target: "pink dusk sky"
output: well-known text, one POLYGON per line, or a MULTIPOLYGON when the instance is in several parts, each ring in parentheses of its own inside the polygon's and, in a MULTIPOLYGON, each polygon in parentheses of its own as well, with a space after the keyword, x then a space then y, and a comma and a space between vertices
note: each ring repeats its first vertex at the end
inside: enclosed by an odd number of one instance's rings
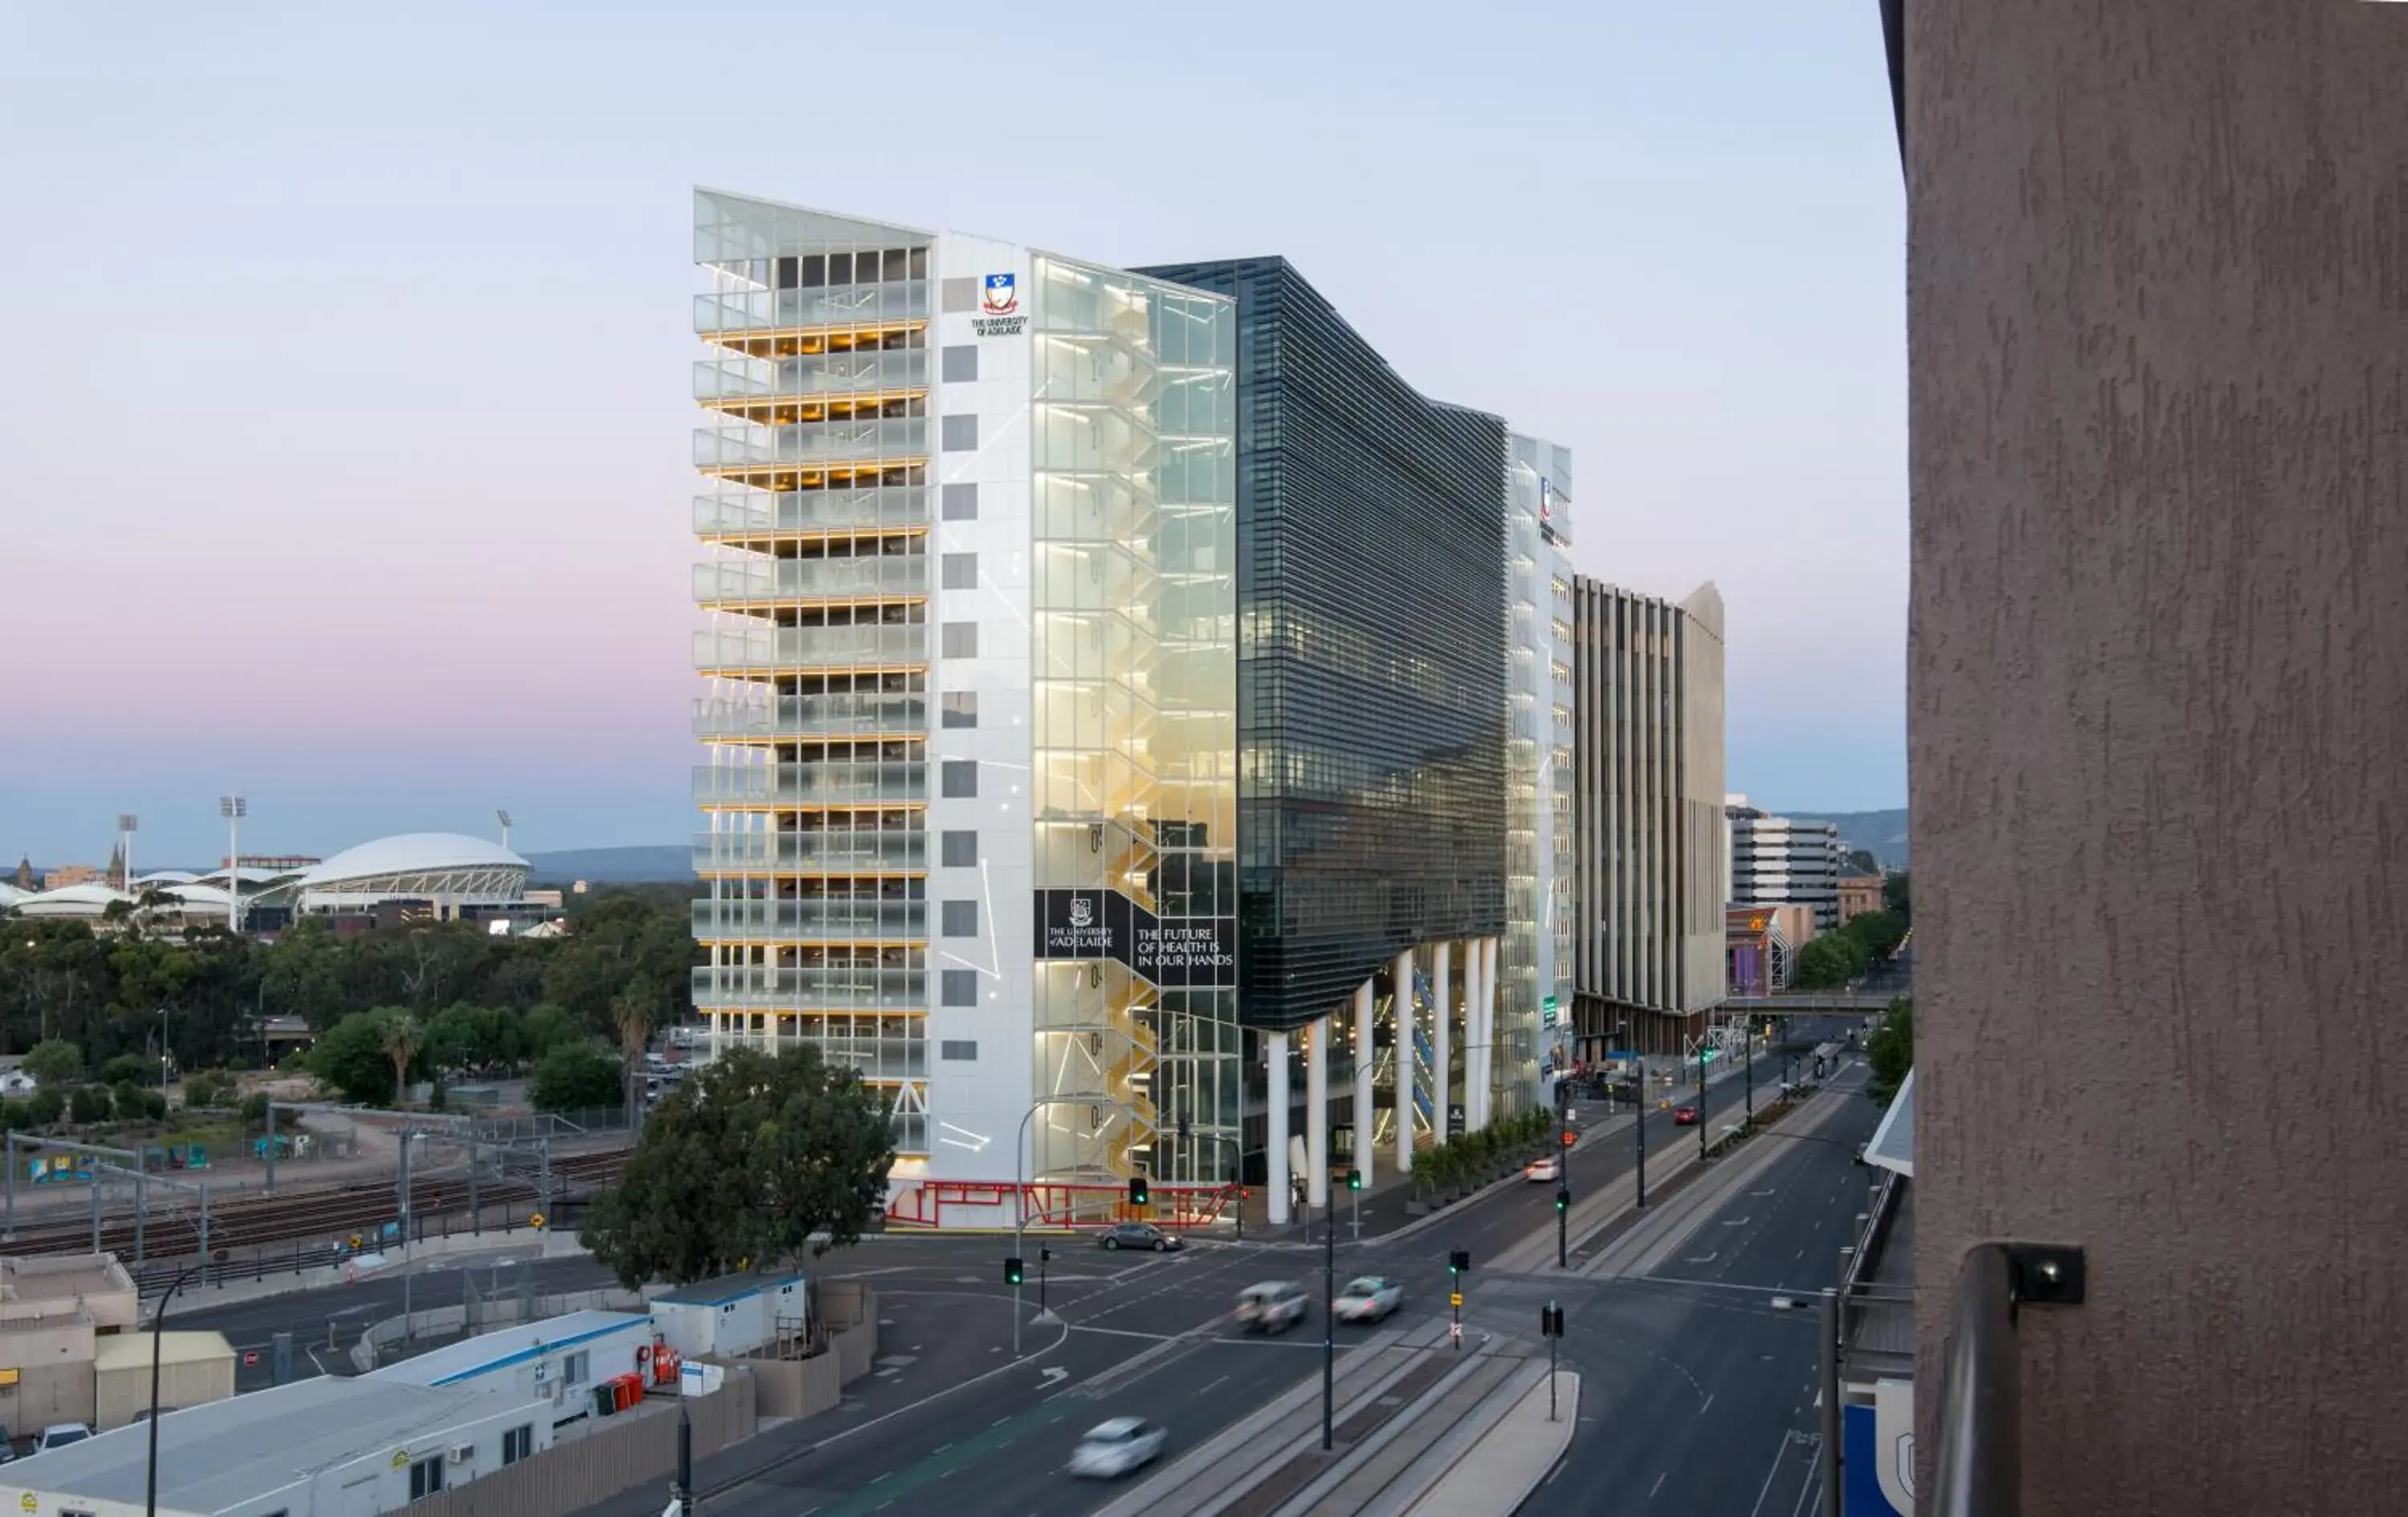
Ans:
POLYGON ((906 222, 973 230, 1114 264, 1283 252, 1417 385, 1577 450, 1576 555, 1584 571, 1676 598, 1713 578, 1728 602, 1731 786, 1775 806, 1842 810, 1902 805, 1905 462, 1901 190, 1873 6, 1518 4, 1470 28, 1454 6, 1227 4, 1202 26, 1190 7, 927 5, 904 13, 784 4, 144 4, 0 8, 0 852, 47 864, 104 857, 116 811, 142 814, 141 855, 161 866, 219 855, 218 794, 251 797, 246 850, 326 852, 392 830, 486 830, 508 805, 521 850, 679 841, 690 829, 689 517, 690 190, 697 182, 906 222), (916 60, 908 93, 817 65, 868 57, 916 60))

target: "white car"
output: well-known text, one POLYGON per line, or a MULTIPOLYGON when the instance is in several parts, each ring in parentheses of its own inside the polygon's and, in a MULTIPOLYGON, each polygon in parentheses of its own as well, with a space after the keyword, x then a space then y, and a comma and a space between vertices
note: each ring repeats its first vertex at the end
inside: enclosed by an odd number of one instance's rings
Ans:
POLYGON ((1391 1314, 1400 1307, 1402 1293, 1400 1284, 1383 1277, 1360 1277, 1349 1282, 1333 1304, 1333 1314, 1337 1320, 1348 1322, 1377 1322, 1391 1314))
POLYGON ((32 1453, 38 1453, 85 1440, 93 1437, 93 1431, 88 1424, 80 1422, 70 1422, 45 1426, 36 1439, 32 1453))
POLYGON ((1166 1439, 1166 1430, 1160 1425, 1127 1417, 1111 1419, 1089 1430, 1072 1455, 1068 1470, 1076 1477, 1111 1480, 1120 1478, 1152 1462, 1161 1454, 1166 1439))
POLYGON ((1562 1162, 1559 1156, 1548 1155, 1532 1160, 1526 1166, 1525 1174, 1526 1181, 1536 1182, 1555 1182, 1560 1180, 1562 1172, 1562 1162))

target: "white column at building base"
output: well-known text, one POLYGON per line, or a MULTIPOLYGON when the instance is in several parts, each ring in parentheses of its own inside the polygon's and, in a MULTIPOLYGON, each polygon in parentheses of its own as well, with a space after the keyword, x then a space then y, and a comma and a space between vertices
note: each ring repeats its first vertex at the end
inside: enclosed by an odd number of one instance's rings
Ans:
POLYGON ((1354 995, 1354 1132, 1352 1163, 1367 1190, 1373 1183, 1375 1145, 1374 1067, 1374 982, 1369 978, 1357 986, 1354 995))
POLYGON ((1329 1194, 1329 1046, 1332 1019, 1326 1014, 1309 1024, 1307 1058, 1307 1133, 1308 1202, 1312 1207, 1326 1209, 1329 1194))
POLYGON ((1274 1225, 1285 1225, 1291 1219, 1292 1181, 1289 1157, 1290 1099, 1289 1038, 1285 1032, 1265 1032, 1264 1037, 1267 1063, 1267 1195, 1268 1220, 1274 1225))
POLYGON ((1398 954, 1396 963, 1395 1026, 1396 1051, 1393 1061, 1397 1170, 1401 1175, 1412 1174, 1415 1109, 1414 1102, 1417 1023, 1413 978, 1413 951, 1409 949, 1398 954))
POLYGON ((1452 1066, 1454 1012, 1451 975, 1454 944, 1442 939, 1434 946, 1433 1066, 1430 1081, 1434 1109, 1434 1143, 1445 1143, 1452 1136, 1449 1121, 1453 1077, 1452 1066))

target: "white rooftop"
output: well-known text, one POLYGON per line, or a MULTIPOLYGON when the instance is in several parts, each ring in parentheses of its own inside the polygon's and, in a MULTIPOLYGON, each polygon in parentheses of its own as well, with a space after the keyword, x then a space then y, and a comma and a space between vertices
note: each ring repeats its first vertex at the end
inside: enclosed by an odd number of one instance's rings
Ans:
MULTIPOLYGON (((474 1377, 534 1359, 547 1352, 565 1351, 613 1334, 651 1324, 647 1314, 583 1309, 528 1324, 487 1333, 375 1369, 364 1378, 437 1387, 473 1381, 474 1377)), ((633 1368, 632 1363, 610 1372, 623 1373, 633 1368)))
MULTIPOLYGON (((509 1409, 522 1399, 496 1387, 436 1389, 375 1379, 322 1377, 178 1410, 159 1419, 159 1507, 164 1511, 217 1512, 284 1489, 321 1473, 509 1409)), ((36 1456, 0 1466, 0 1509, 50 1511, 74 1499, 122 1503, 138 1511, 145 1502, 149 1423, 137 1423, 36 1456)))
POLYGON ((515 868, 532 869, 526 860, 491 840, 458 834, 430 833, 394 836, 370 841, 344 851, 302 873, 300 882, 305 889, 324 889, 351 880, 453 869, 515 868))

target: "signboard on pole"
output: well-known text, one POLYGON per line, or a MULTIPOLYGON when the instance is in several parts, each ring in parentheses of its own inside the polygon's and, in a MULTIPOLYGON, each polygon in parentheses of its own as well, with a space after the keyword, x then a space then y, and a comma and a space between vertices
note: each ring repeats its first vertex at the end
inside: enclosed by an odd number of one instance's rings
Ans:
POLYGON ((1541 1025, 1545 1028, 1553 1028, 1557 1024, 1559 1010, 1559 1001, 1555 995, 1547 995, 1541 1001, 1541 1025))

